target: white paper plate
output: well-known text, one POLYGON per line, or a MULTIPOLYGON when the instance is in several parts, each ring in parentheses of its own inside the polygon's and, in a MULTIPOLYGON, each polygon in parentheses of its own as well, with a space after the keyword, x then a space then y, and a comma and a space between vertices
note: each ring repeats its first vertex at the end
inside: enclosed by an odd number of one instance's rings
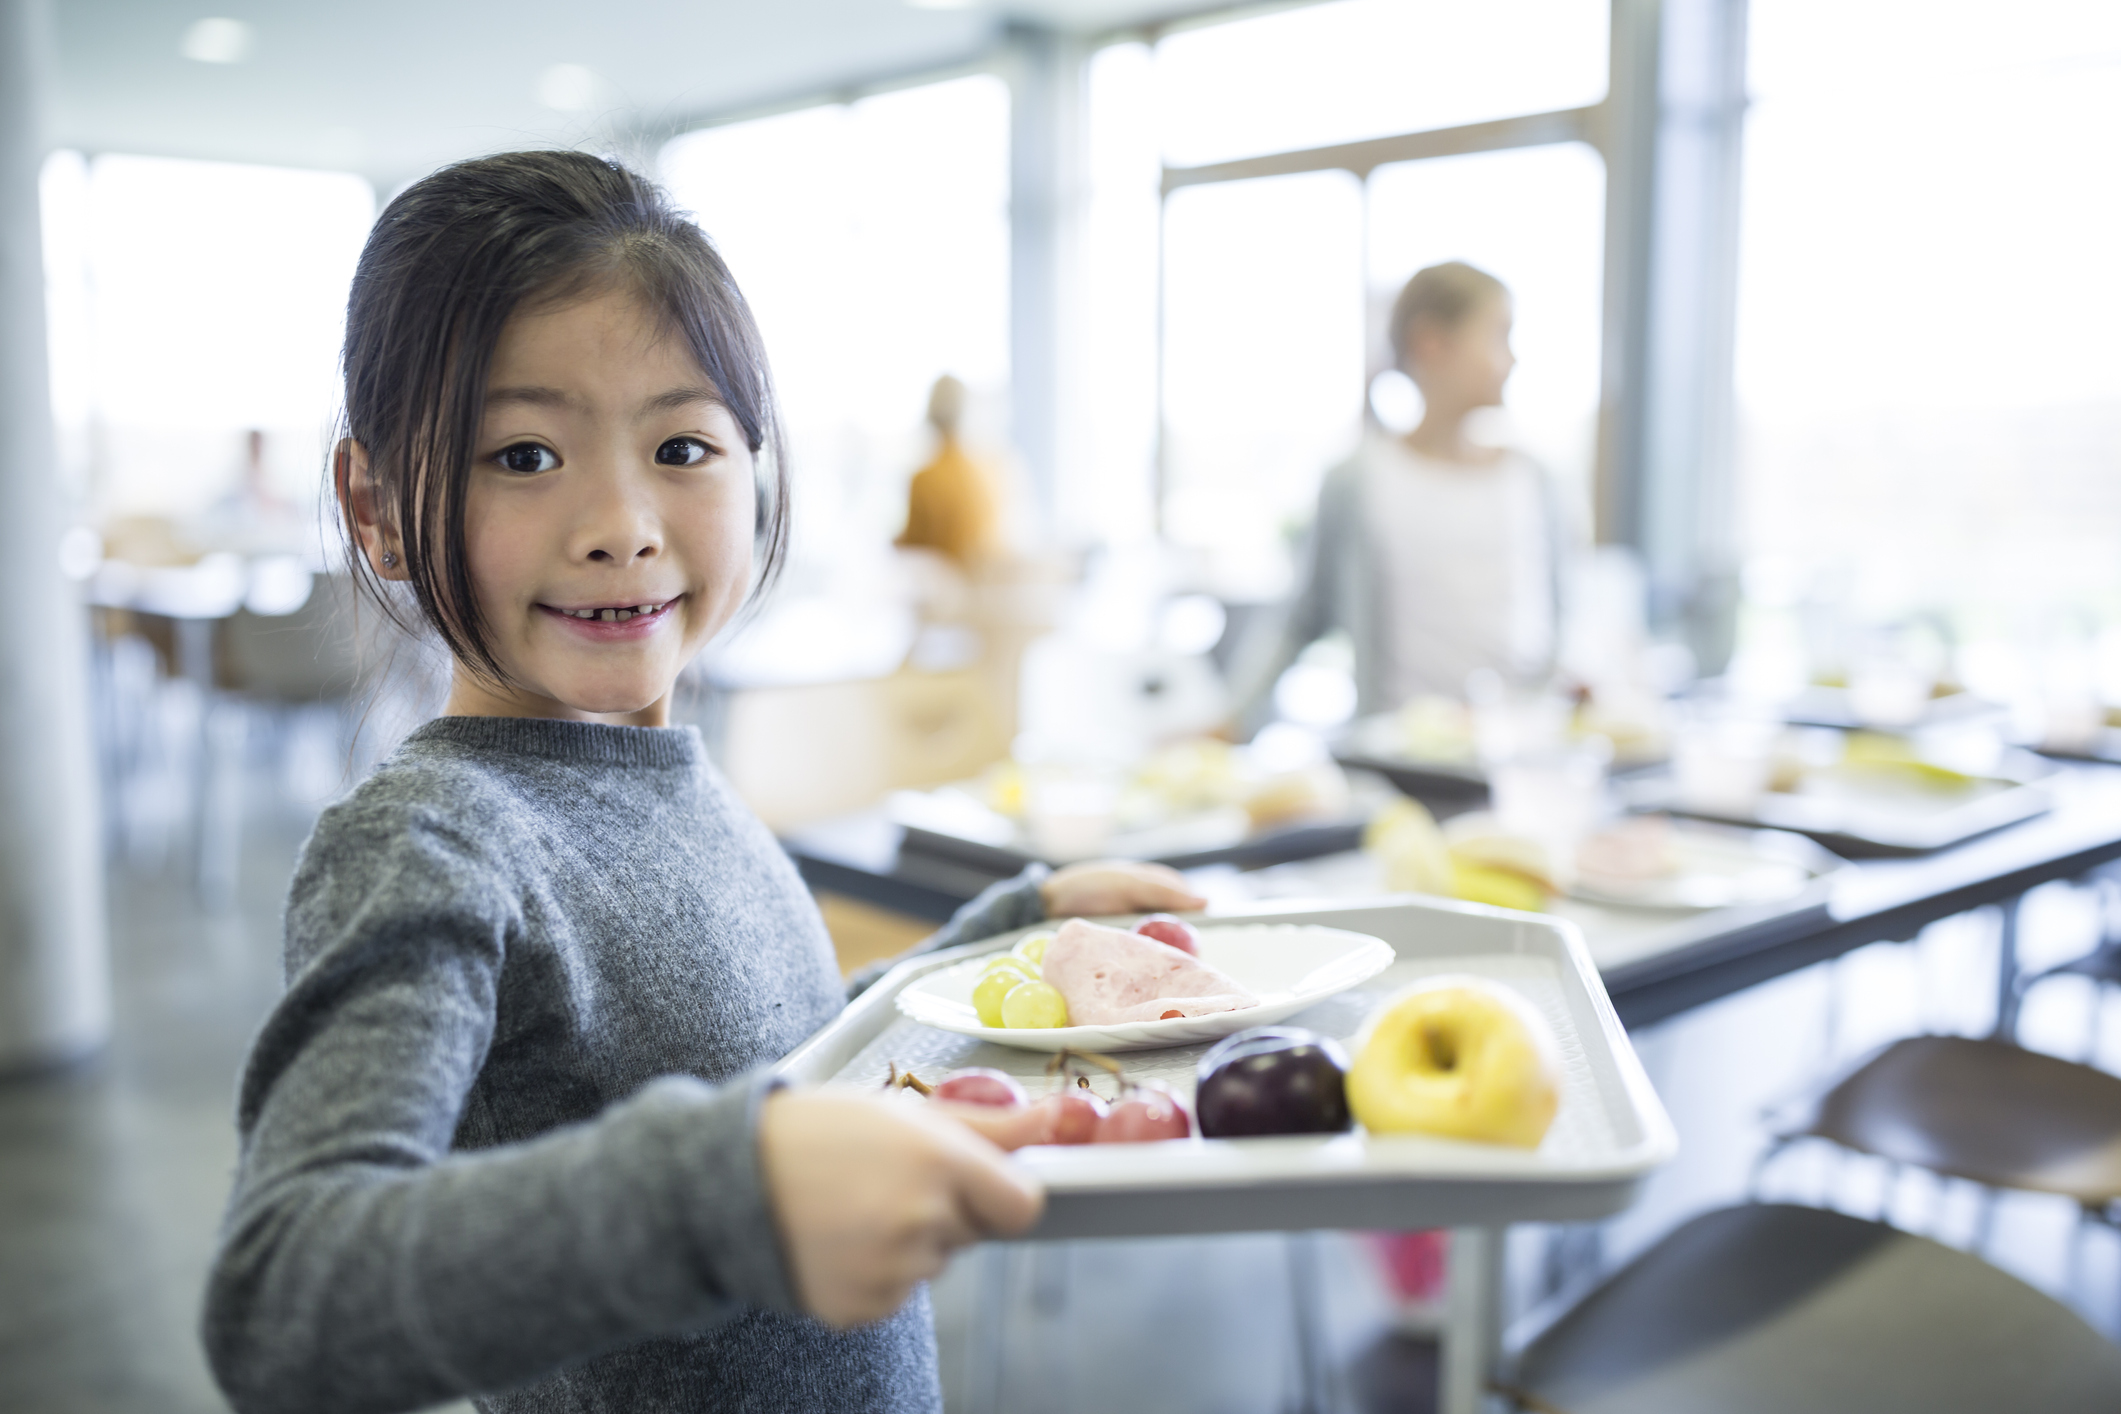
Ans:
POLYGON ((981 1025, 970 998, 983 967, 995 954, 982 955, 923 976, 899 993, 896 1004, 908 1018, 940 1029, 1026 1050, 1055 1051, 1066 1048, 1104 1052, 1142 1050, 1207 1042, 1254 1026, 1271 1024, 1370 979, 1394 962, 1394 949, 1376 937, 1324 926, 1282 924, 1198 927, 1201 960, 1230 975, 1261 999, 1258 1006, 1200 1016, 1099 1026, 1048 1028, 994 1028, 981 1025))

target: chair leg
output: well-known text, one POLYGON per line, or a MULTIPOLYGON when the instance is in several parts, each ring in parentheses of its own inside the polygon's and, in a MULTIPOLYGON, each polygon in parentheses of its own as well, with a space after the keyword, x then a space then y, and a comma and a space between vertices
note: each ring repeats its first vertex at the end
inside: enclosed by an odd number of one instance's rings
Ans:
POLYGON ((2083 1289, 2083 1252, 2086 1230, 2090 1224, 2092 1215, 2088 1206, 2080 1206, 2066 1241, 2067 1245, 2064 1275, 2065 1299, 2074 1306, 2083 1289))
POLYGON ((1988 1247, 1993 1236, 1995 1213, 1999 1195, 1994 1188, 1986 1185, 1977 1185, 1979 1196, 1974 1230, 1970 1249, 1973 1254, 1986 1258, 1988 1247))
POLYGON ((1802 1136, 1790 1135, 1782 1135, 1774 1137, 1756 1158, 1750 1170, 1747 1191, 1749 1200, 1755 1202, 1763 1201, 1762 1186, 1767 1168, 1784 1153, 1802 1136))
POLYGON ((2084 1064, 2097 1068, 2103 1041, 2103 1023, 2108 994, 2106 987, 2095 980, 2091 986, 2084 1064))

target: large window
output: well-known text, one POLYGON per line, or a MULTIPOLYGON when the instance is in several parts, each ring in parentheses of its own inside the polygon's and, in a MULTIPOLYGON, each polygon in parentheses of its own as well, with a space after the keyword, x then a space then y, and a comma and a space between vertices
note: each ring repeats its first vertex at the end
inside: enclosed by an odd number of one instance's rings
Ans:
POLYGON ((1961 671, 2006 694, 2032 670, 2021 650, 2085 644, 2098 620, 2121 621, 2121 339, 2121 211, 2113 175, 2121 158, 2121 9, 2105 0, 2031 0, 2005 9, 1905 0, 1784 0, 1753 6, 1738 344, 1740 527, 1757 604, 1750 628, 1759 647, 1763 608, 1803 621, 1803 666, 1816 675, 1840 672, 1853 642, 1918 614, 1959 642, 1961 671))
POLYGON ((193 519, 234 490, 247 465, 246 432, 258 430, 271 494, 307 507, 321 483, 323 442, 337 403, 337 363, 347 288, 375 209, 368 182, 346 174, 114 155, 93 158, 63 151, 47 160, 42 183, 55 417, 70 483, 100 518, 193 519))
POLYGON ((1190 188, 1175 192, 1166 209, 1165 529, 1180 544, 1248 553, 1274 544, 1287 522, 1307 518, 1318 466, 1350 447, 1360 428, 1364 393, 1364 333, 1361 183, 1349 173, 1326 170, 1190 188))
MULTIPOLYGON (((1607 6, 1600 0, 1507 0, 1482 6, 1347 0, 1177 31, 1153 45, 1117 45, 1096 55, 1090 71, 1091 192, 1085 238, 1089 295, 1082 361, 1087 454, 1069 477, 1098 491, 1066 521, 1132 529, 1148 521, 1194 552, 1215 586, 1237 598, 1271 597, 1285 589, 1292 533, 1308 518, 1320 476, 1365 434, 1371 381, 1385 367, 1384 318, 1400 285, 1421 266, 1458 258, 1492 270, 1516 292, 1520 363, 1501 435, 1530 451, 1580 489, 1588 482, 1598 394, 1604 197, 1604 166, 1579 125, 1469 134, 1408 156, 1339 153, 1332 147, 1583 108, 1601 101, 1607 84, 1607 6), (1294 164, 1257 158, 1303 153, 1294 164)), ((1388 427, 1419 413, 1404 386, 1378 409, 1388 427)))
POLYGON ((1172 34, 1157 49, 1163 157, 1174 166, 1194 165, 1588 105, 1599 101, 1607 90, 1607 0, 1341 0, 1172 34))
POLYGON ((904 521, 906 480, 928 453, 923 417, 931 384, 945 372, 963 379, 974 393, 972 440, 995 444, 1006 439, 1009 366, 1008 91, 999 78, 978 75, 691 133, 670 143, 662 155, 663 178, 716 242, 755 310, 778 381, 797 471, 797 579, 825 575, 848 554, 874 554, 904 521))

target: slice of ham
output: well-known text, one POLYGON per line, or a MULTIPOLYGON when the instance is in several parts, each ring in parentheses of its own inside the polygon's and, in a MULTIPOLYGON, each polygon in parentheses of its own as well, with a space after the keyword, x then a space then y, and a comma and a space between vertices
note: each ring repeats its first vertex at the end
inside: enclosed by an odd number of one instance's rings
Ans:
POLYGON ((1042 978, 1059 990, 1067 1003, 1070 1025, 1105 1025, 1238 1010, 1258 1005, 1259 999, 1228 975, 1175 948, 1142 935, 1077 919, 1066 922, 1049 944, 1042 965, 1042 978))

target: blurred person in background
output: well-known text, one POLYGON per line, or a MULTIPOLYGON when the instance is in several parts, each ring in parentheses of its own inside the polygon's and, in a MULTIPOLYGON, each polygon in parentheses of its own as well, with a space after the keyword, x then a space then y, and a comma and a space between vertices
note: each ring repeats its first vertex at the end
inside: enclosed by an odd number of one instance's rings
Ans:
POLYGON ((1337 629, 1352 642, 1358 715, 1379 714, 1423 695, 1463 696, 1469 674, 1486 669, 1510 681, 1537 680, 1552 670, 1557 646, 1562 566, 1569 539, 1552 477, 1523 453, 1475 440, 1476 413, 1499 406, 1516 360, 1509 344, 1514 310, 1508 289, 1493 276, 1459 261, 1417 271, 1394 301, 1388 331, 1395 364, 1417 384, 1425 403, 1422 421, 1403 437, 1374 437, 1324 477, 1296 598, 1256 644, 1236 675, 1239 726, 1250 732, 1271 718, 1276 681, 1307 646, 1337 629))
POLYGON ((300 553, 317 549, 317 525, 275 487, 267 456, 265 432, 253 427, 244 434, 244 464, 236 485, 214 501, 184 528, 188 538, 205 550, 223 550, 243 554, 300 553))
POLYGON ((959 437, 968 392, 961 380, 947 374, 937 379, 931 391, 927 419, 939 438, 933 458, 914 475, 910 488, 906 526, 896 542, 901 548, 934 550, 966 570, 1003 550, 1003 487, 995 469, 967 452, 959 437))

